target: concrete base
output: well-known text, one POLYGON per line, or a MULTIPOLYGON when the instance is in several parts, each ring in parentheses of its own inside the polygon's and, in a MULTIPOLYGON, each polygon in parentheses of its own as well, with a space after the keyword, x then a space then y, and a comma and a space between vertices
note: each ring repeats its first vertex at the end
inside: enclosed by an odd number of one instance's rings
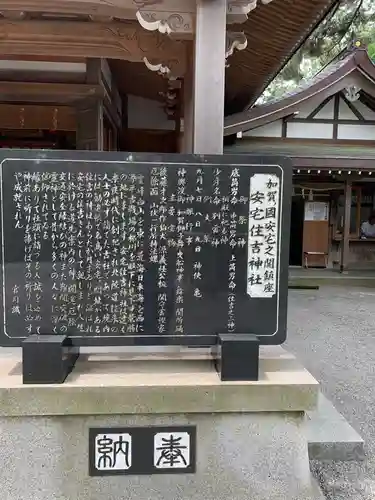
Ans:
POLYGON ((1 419, 2 430, 0 455, 2 464, 0 475, 2 493, 7 500, 91 500, 143 500, 147 499, 160 500, 199 500, 203 498, 207 500, 247 500, 252 497, 261 500, 313 500, 315 494, 310 475, 306 441, 304 437, 302 416, 297 414, 275 413, 251 413, 253 414, 179 415, 154 416, 60 417, 46 418, 42 417, 1 419), (192 475, 148 476, 138 476, 95 478, 88 477, 88 463, 87 452, 89 427, 143 425, 169 425, 197 425, 197 473, 192 475))
POLYGON ((7 357, 0 359, 0 421, 1 429, 0 448, 2 497, 8 500, 124 500, 202 500, 250 500, 316 500, 320 497, 310 475, 304 412, 313 409, 318 398, 318 384, 288 353, 265 348, 261 352, 260 366, 261 380, 257 382, 221 382, 210 360, 191 352, 188 360, 167 360, 161 355, 154 361, 131 360, 105 360, 103 356, 78 362, 77 368, 63 386, 22 386, 19 360, 7 357), (102 477, 94 478, 88 476, 88 432, 90 427, 111 426, 150 426, 167 425, 197 425, 197 466, 195 474, 102 477))
POLYGON ((365 448, 364 441, 361 437, 323 394, 320 393, 317 408, 307 412, 306 418, 307 422, 307 433, 309 453, 310 460, 355 461, 360 461, 365 459, 365 448))

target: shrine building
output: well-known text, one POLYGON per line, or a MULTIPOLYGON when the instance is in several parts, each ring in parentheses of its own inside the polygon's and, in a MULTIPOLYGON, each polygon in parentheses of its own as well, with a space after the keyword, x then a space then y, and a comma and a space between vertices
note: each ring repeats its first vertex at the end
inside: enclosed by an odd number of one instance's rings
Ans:
POLYGON ((375 268, 375 239, 362 237, 361 228, 375 208, 375 67, 364 49, 352 49, 338 61, 330 65, 314 78, 280 99, 227 118, 225 125, 225 134, 237 134, 236 143, 227 148, 227 152, 281 154, 292 158, 294 169, 294 180, 290 248, 290 265, 294 266, 339 268, 343 270, 361 268, 375 268))
POLYGON ((117 150, 140 152, 176 152, 223 153, 223 115, 232 115, 248 109, 285 63, 332 7, 334 0, 191 0, 0 0, 1 27, 0 48, 0 147, 18 148, 117 150))

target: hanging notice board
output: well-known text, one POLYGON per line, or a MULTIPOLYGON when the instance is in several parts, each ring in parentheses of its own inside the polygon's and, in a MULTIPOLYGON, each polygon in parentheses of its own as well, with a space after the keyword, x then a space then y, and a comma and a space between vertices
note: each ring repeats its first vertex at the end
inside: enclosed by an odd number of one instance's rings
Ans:
POLYGON ((257 335, 263 344, 280 344, 285 340, 286 332, 290 207, 292 167, 287 160, 279 157, 232 156, 140 155, 122 153, 30 151, 2 150, 1 155, 1 294, 1 345, 19 346, 30 334, 52 334, 68 336, 76 346, 117 345, 214 345, 218 334, 227 333, 257 335))

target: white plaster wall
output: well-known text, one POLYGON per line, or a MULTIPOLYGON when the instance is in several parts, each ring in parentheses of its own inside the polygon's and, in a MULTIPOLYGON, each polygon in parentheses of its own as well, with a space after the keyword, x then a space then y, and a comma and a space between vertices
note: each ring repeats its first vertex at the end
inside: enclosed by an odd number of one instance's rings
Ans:
POLYGON ((162 130, 174 130, 175 124, 173 120, 168 120, 167 116, 162 107, 162 103, 160 102, 132 95, 128 95, 128 128, 162 130))
POLYGON ((298 109, 298 113, 296 116, 296 117, 301 118, 305 118, 319 105, 319 101, 316 105, 316 103, 312 104, 313 103, 304 104, 298 109))
MULTIPOLYGON (((302 105, 298 112, 297 118, 307 118, 324 100, 319 101, 302 105)), ((316 116, 316 118, 325 119, 333 119, 334 113, 334 102, 335 101, 331 100, 322 108, 316 116)))
POLYGON ((370 140, 375 141, 375 125, 338 125, 338 139, 349 140, 370 140))
POLYGON ((315 116, 314 118, 319 119, 333 119, 334 117, 334 99, 331 99, 315 116))
MULTIPOLYGON (((344 100, 340 98, 339 117, 339 119, 346 120, 359 120, 356 116, 351 110, 344 100)), ((352 104, 355 105, 355 103, 352 104)))
POLYGON ((375 120, 375 112, 373 111, 361 102, 359 101, 357 101, 353 103, 353 104, 363 116, 365 119, 370 120, 375 120))
POLYGON ((281 137, 282 135, 282 122, 281 120, 277 120, 276 122, 270 123, 266 125, 243 133, 244 137, 248 136, 255 137, 281 137))
POLYGON ((323 139, 332 139, 333 133, 333 124, 307 123, 299 123, 287 122, 287 137, 290 138, 323 139))

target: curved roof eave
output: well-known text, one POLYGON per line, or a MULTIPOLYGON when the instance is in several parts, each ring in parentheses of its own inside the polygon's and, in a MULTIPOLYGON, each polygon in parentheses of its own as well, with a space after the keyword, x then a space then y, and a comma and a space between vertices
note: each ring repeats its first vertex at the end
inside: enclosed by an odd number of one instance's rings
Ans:
POLYGON ((374 87, 375 93, 375 68, 364 49, 353 51, 338 63, 332 64, 316 77, 312 79, 308 85, 303 84, 295 92, 284 95, 284 97, 280 99, 258 107, 254 107, 247 111, 234 114, 225 118, 224 129, 224 136, 229 135, 250 130, 267 124, 295 113, 302 104, 313 99, 319 95, 322 100, 336 93, 340 90, 345 87, 345 82, 352 73, 358 73, 358 77, 363 77, 371 83, 374 87))

